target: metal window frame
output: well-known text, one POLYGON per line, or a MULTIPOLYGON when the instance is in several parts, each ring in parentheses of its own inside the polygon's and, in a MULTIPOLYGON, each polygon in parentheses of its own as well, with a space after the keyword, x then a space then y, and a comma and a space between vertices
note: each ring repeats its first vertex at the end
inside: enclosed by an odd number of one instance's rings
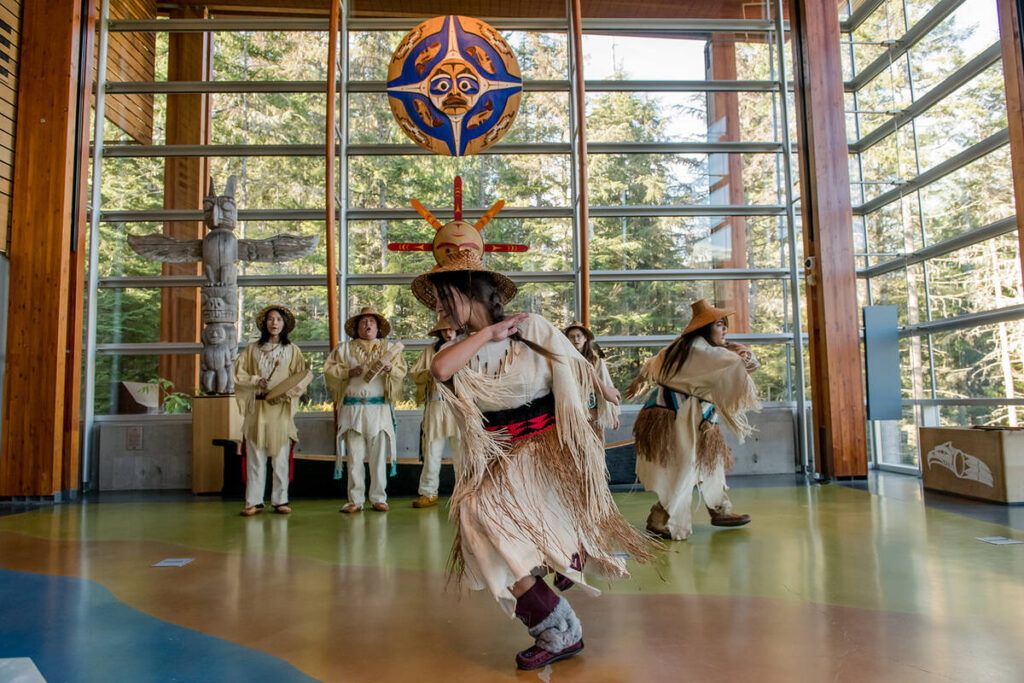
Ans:
POLYGON ((898 336, 902 338, 913 337, 979 327, 1024 319, 1024 303, 1001 308, 966 314, 899 327, 898 336))
POLYGON ((857 277, 869 279, 900 270, 909 266, 924 262, 1017 230, 1018 224, 1016 216, 1010 216, 976 229, 970 230, 950 238, 937 242, 908 254, 861 269, 857 271, 857 277))
POLYGON ((862 25, 886 0, 864 0, 849 16, 846 20, 840 22, 840 33, 851 33, 862 25))
POLYGON ((863 216, 872 213, 904 196, 927 186, 985 156, 1009 143, 1009 132, 1007 127, 997 132, 916 176, 900 184, 895 188, 853 208, 853 215, 863 216))
POLYGON ((922 97, 914 99, 913 103, 900 111, 859 139, 849 143, 850 153, 861 154, 905 125, 978 76, 993 65, 1001 61, 1001 45, 997 42, 985 50, 928 91, 922 97))
MULTIPOLYGON (((324 150, 324 144, 269 144, 149 145, 120 144, 104 146, 102 153, 105 158, 233 157, 321 157, 324 150)), ((716 154, 723 153, 770 154, 783 152, 781 144, 768 142, 673 142, 639 143, 606 142, 587 144, 587 154, 716 154)), ((570 155, 570 143, 509 143, 486 148, 480 154, 499 155, 570 155)), ((429 151, 412 144, 345 144, 345 156, 428 156, 429 151)), ((338 143, 339 156, 343 145, 338 143)))
POLYGON ((866 67, 853 79, 844 83, 844 92, 854 92, 860 90, 877 77, 893 62, 900 58, 910 49, 963 4, 966 0, 940 0, 931 10, 866 67))

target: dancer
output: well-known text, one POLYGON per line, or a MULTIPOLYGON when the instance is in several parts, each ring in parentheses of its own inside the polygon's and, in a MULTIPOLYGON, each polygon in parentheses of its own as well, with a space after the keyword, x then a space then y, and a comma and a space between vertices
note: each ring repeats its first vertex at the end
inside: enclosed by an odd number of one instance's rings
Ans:
POLYGON ((347 320, 344 329, 352 339, 337 346, 325 361, 323 371, 327 385, 338 409, 339 417, 336 438, 337 464, 335 478, 341 477, 341 455, 343 442, 349 458, 348 501, 340 510, 345 513, 361 512, 365 501, 365 476, 363 463, 368 457, 371 479, 369 497, 373 510, 385 513, 389 509, 386 499, 386 459, 390 458, 394 472, 396 453, 396 431, 393 404, 400 394, 402 380, 406 373, 406 365, 401 353, 402 345, 388 342, 385 338, 390 332, 391 326, 387 319, 370 307, 363 307, 360 312, 347 320))
MULTIPOLYGON (((602 390, 594 370, 556 327, 538 315, 521 313, 505 318, 504 307, 517 291, 508 277, 483 268, 479 254, 464 250, 413 282, 413 293, 425 305, 469 335, 437 352, 430 366, 441 394, 457 415, 462 435, 462 458, 449 513, 457 529, 450 568, 473 589, 489 589, 504 611, 523 620, 536 643, 515 656, 520 669, 534 669, 578 653, 584 648, 581 623, 565 598, 556 595, 542 577, 553 570, 569 578, 560 583, 563 590, 576 582, 587 593, 600 594, 585 581, 591 574, 607 579, 628 577, 625 561, 613 551, 621 548, 640 561, 649 560, 655 547, 651 540, 630 526, 618 512, 607 485, 604 449, 588 423, 587 399, 595 386, 602 390)), ((610 391, 603 398, 615 401, 610 391)))
MULTIPOLYGON (((563 331, 573 345, 588 361, 594 365, 598 378, 603 385, 614 389, 614 385, 604 359, 605 355, 603 351, 594 340, 594 333, 578 321, 572 321, 563 331)), ((620 409, 618 403, 605 400, 602 392, 594 392, 591 396, 589 402, 590 418, 591 424, 598 436, 604 441, 604 429, 618 429, 620 409)))
POLYGON ((430 332, 437 337, 437 341, 424 349, 409 374, 417 386, 416 403, 424 405, 421 428, 420 451, 423 462, 419 484, 419 498, 412 503, 414 508, 426 508, 437 505, 440 467, 446 439, 454 458, 458 459, 459 437, 458 426, 453 415, 442 399, 430 370, 430 364, 435 354, 445 342, 453 341, 456 337, 456 332, 442 317, 430 332))
POLYGON ((281 305, 272 305, 261 310, 254 319, 260 332, 259 341, 250 343, 234 363, 235 396, 243 419, 242 431, 246 486, 246 503, 240 515, 249 517, 260 513, 264 508, 265 481, 267 458, 272 459, 273 477, 271 502, 276 513, 290 514, 288 488, 291 475, 291 456, 293 446, 298 440, 294 417, 300 397, 314 377, 307 369, 302 353, 287 337, 295 328, 295 318, 291 311, 281 305))
POLYGON ((736 433, 741 442, 752 430, 744 413, 759 408, 755 386, 749 375, 760 365, 748 346, 726 342, 727 318, 733 311, 714 308, 703 299, 691 304, 693 317, 679 338, 646 362, 640 373, 627 390, 627 398, 641 393, 641 387, 649 382, 657 383, 655 392, 639 414, 633 430, 637 457, 636 473, 646 489, 657 493, 659 500, 651 509, 647 522, 647 530, 667 539, 684 540, 692 533, 691 503, 694 486, 698 486, 714 526, 734 527, 748 524, 750 515, 733 513, 724 474, 732 465, 732 456, 718 425, 719 418, 736 433))

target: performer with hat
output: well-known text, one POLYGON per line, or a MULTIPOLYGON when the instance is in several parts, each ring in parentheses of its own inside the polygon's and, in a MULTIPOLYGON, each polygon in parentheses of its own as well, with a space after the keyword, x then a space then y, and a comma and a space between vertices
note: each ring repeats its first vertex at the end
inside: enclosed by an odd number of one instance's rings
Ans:
POLYGON ((727 318, 733 311, 713 307, 704 299, 691 304, 692 319, 679 337, 646 362, 640 373, 627 390, 627 398, 639 394, 646 383, 656 383, 654 393, 639 414, 634 427, 637 475, 647 490, 656 492, 659 499, 651 509, 647 522, 647 530, 665 538, 684 540, 692 533, 691 508, 693 488, 698 486, 714 526, 734 527, 748 524, 750 515, 733 513, 724 474, 732 465, 732 456, 719 428, 720 420, 736 433, 741 441, 753 431, 746 417, 746 411, 760 409, 755 386, 750 374, 760 365, 749 347, 725 341, 727 318))
POLYGON ((424 406, 421 428, 420 451, 423 463, 419 485, 419 497, 412 506, 420 509, 437 505, 440 467, 446 440, 453 456, 458 459, 459 447, 459 430, 454 416, 444 402, 436 387, 436 383, 430 372, 430 363, 442 345, 455 339, 456 331, 442 317, 430 332, 437 340, 423 350, 409 374, 417 386, 416 401, 424 406))
POLYGON ((601 391, 613 403, 617 397, 602 387, 591 364, 580 355, 561 331, 536 314, 505 315, 504 307, 516 292, 516 285, 506 276, 485 268, 476 250, 455 253, 413 282, 412 289, 419 301, 468 334, 438 351, 429 365, 440 393, 456 415, 462 435, 462 453, 450 514, 457 530, 450 565, 474 589, 488 589, 509 616, 516 615, 526 624, 535 643, 515 656, 520 669, 535 669, 583 650, 582 625, 567 601, 553 592, 542 576, 553 570, 569 578, 560 582, 562 590, 576 583, 587 593, 600 594, 587 580, 592 576, 608 579, 629 577, 620 549, 642 562, 650 559, 655 548, 651 540, 629 525, 618 511, 607 486, 604 448, 589 424, 588 399, 593 390, 601 391))
POLYGON ((337 463, 335 477, 341 478, 342 442, 349 456, 348 501, 340 511, 347 513, 361 512, 366 498, 363 462, 368 459, 370 470, 370 503, 375 511, 385 512, 389 509, 386 500, 386 459, 390 458, 393 475, 396 462, 396 426, 393 406, 400 394, 402 381, 407 369, 400 343, 392 343, 385 340, 391 329, 389 321, 371 307, 365 307, 345 322, 344 330, 352 339, 337 346, 326 359, 323 370, 327 385, 338 408, 339 417, 336 440, 337 463))
POLYGON ((267 457, 271 458, 273 468, 272 503, 275 513, 290 514, 288 487, 291 476, 291 457, 293 445, 298 440, 294 417, 300 397, 314 377, 307 369, 301 350, 287 337, 295 328, 295 318, 291 311, 279 304, 264 307, 257 315, 255 321, 260 334, 259 340, 248 345, 234 363, 235 394, 243 420, 242 428, 246 486, 246 503, 241 516, 252 516, 263 511, 267 457))
MULTIPOLYGON (((604 359, 605 355, 602 349, 597 345, 593 332, 579 321, 574 321, 564 328, 563 332, 580 354, 594 366, 599 380, 604 385, 614 390, 614 385, 604 359)), ((617 403, 605 400, 602 392, 595 392, 590 396, 589 405, 592 426, 603 442, 605 429, 618 429, 620 408, 617 403)))

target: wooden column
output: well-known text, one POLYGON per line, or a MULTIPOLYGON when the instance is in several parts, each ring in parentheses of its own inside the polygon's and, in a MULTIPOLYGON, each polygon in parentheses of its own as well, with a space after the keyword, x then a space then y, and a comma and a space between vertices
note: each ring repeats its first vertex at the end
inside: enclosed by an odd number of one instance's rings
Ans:
MULTIPOLYGON (((17 131, 18 147, 14 162, 14 200, 12 206, 6 385, 4 395, 2 454, 0 458, 0 496, 51 496, 77 487, 77 402, 66 401, 67 386, 78 380, 80 344, 74 339, 81 334, 80 313, 70 311, 80 305, 83 250, 72 234, 74 171, 81 159, 75 150, 75 129, 80 116, 78 105, 82 2, 55 3, 25 2, 22 19, 17 131)), ((86 13, 86 21, 95 20, 95 7, 86 13)))
MULTIPOLYGON (((201 308, 199 288, 166 288, 161 291, 161 342, 198 342, 201 324, 201 308)), ((208 94, 173 94, 167 96, 166 121, 166 144, 204 144, 208 142, 209 131, 208 94)), ((206 159, 199 157, 165 159, 164 209, 201 210, 206 178, 206 159)), ((171 33, 169 37, 168 81, 207 81, 209 66, 208 55, 209 33, 171 33)), ((173 382, 175 391, 192 394, 198 386, 198 354, 161 356, 159 364, 159 376, 173 382)), ((178 239, 202 239, 204 227, 201 221, 165 222, 164 233, 178 239)), ((201 266, 197 263, 176 264, 164 263, 162 269, 164 275, 199 275, 201 266)), ((172 12, 174 18, 204 18, 206 10, 190 9, 172 12)))
POLYGON ((1024 273, 1024 230, 1020 227, 1024 216, 1024 45, 1022 45, 1022 16, 1021 7, 1018 0, 997 0, 997 6, 1005 86, 1016 212, 1018 219, 1019 258, 1024 273))
MULTIPOLYGON (((718 134, 715 141, 728 142, 740 142, 741 138, 738 92, 712 92, 710 96, 708 129, 718 134)), ((750 281, 746 280, 715 281, 716 305, 737 311, 731 320, 731 331, 738 333, 750 332, 750 310, 749 293, 750 281)), ((743 155, 731 153, 710 156, 725 161, 716 166, 725 173, 711 187, 712 194, 718 196, 720 202, 735 205, 746 205, 746 195, 743 180, 743 155)), ((713 35, 709 45, 711 78, 718 80, 736 80, 737 74, 735 37, 731 35, 713 35)), ((713 228, 712 233, 728 229, 729 257, 716 263, 716 267, 731 268, 746 268, 747 262, 746 219, 742 216, 732 216, 713 228)))
POLYGON ((794 85, 796 90, 804 256, 813 259, 807 272, 806 287, 813 414, 813 442, 818 473, 828 477, 859 477, 867 475, 867 456, 852 221, 838 17, 835 3, 830 0, 788 0, 794 50, 794 85))
POLYGON ((590 327, 590 280, 589 235, 588 165, 586 136, 585 85, 583 66, 581 0, 569 0, 569 19, 572 43, 572 52, 575 56, 573 67, 573 86, 577 104, 575 115, 577 156, 579 180, 577 191, 577 202, 579 241, 580 297, 580 320, 584 326, 590 327))

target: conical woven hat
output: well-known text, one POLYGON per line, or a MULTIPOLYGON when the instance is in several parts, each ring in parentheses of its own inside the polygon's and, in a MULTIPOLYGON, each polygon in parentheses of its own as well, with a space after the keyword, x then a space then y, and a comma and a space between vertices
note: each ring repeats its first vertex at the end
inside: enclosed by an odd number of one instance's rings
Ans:
POLYGON ((431 275, 448 272, 477 272, 489 274, 493 279, 503 304, 507 304, 515 295, 518 287, 506 276, 496 271, 489 270, 483 266, 480 255, 476 252, 466 250, 452 257, 446 265, 436 267, 428 273, 421 274, 412 282, 412 290, 417 299, 425 306, 431 310, 436 310, 436 300, 434 294, 434 289, 430 280, 431 275))

